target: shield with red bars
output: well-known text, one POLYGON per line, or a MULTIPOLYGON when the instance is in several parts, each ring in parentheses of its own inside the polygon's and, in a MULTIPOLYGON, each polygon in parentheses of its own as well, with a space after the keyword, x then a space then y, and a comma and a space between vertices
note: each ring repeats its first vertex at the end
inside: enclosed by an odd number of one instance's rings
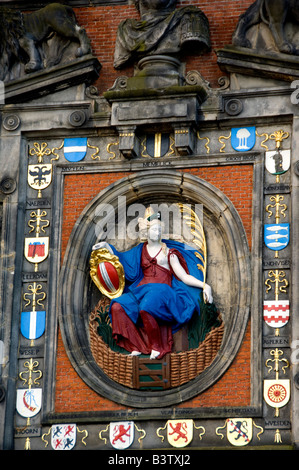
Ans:
POLYGON ((58 424, 52 426, 51 431, 51 445, 54 450, 69 450, 73 449, 76 443, 76 424, 58 424))
POLYGON ((276 328, 280 328, 286 325, 289 319, 289 300, 276 300, 274 301, 264 301, 263 316, 265 322, 271 327, 276 328))
POLYGON ((106 296, 111 299, 115 298, 121 295, 123 291, 125 283, 125 278, 123 266, 119 261, 119 259, 116 255, 112 254, 105 248, 101 248, 93 251, 90 260, 90 276, 100 291, 106 296))

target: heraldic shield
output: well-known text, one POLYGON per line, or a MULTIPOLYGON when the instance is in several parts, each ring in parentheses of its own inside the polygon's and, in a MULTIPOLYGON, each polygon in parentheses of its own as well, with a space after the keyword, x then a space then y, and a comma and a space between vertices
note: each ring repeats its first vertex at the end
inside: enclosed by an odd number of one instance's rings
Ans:
POLYGON ((42 401, 42 388, 31 388, 29 389, 17 389, 17 399, 16 406, 18 413, 22 416, 26 418, 31 418, 37 414, 38 414, 41 409, 42 401))
POLYGON ((285 406, 288 402, 290 398, 290 379, 284 379, 282 380, 264 380, 264 399, 268 405, 272 407, 277 409, 285 406))
POLYGON ((51 184, 52 178, 52 164, 29 164, 28 167, 28 183, 31 188, 38 190, 42 190, 46 188, 51 184))
POLYGON ((252 438, 252 419, 246 418, 245 419, 239 418, 232 418, 227 420, 227 438, 230 443, 235 446, 243 446, 248 445, 252 438))
POLYGON ((110 423, 110 431, 109 435, 111 444, 115 449, 123 450, 131 446, 134 440, 134 422, 117 422, 115 423, 110 423))
POLYGON ((53 425, 51 429, 51 445, 54 450, 70 450, 74 448, 76 443, 76 424, 62 424, 60 425, 53 425))
POLYGON ((125 276, 123 267, 116 255, 112 254, 105 248, 102 248, 95 250, 91 253, 90 262, 90 275, 93 281, 100 291, 106 296, 111 299, 119 297, 122 293, 125 285, 125 276))
POLYGON ((188 445, 192 441, 193 437, 193 420, 189 419, 184 420, 169 420, 167 423, 167 438, 169 443, 174 447, 180 448, 188 445))
POLYGON ((260 430, 259 431, 256 436, 260 441, 260 435, 264 432, 263 428, 254 422, 252 418, 246 418, 239 417, 235 418, 230 418, 226 419, 224 426, 216 428, 216 435, 220 436, 222 440, 225 436, 222 432, 226 427, 226 432, 227 440, 234 446, 240 447, 248 445, 251 441, 253 437, 253 427, 260 430))

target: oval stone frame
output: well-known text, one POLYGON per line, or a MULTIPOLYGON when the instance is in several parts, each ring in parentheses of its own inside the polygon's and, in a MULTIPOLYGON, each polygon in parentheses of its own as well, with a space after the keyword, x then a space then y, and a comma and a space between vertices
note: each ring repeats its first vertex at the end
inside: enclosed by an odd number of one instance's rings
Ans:
POLYGON ((121 179, 100 192, 85 208, 76 223, 71 234, 65 254, 60 280, 60 302, 59 319, 64 345, 72 365, 85 383, 97 393, 117 403, 136 408, 159 408, 175 405, 199 395, 213 385, 227 370, 236 356, 243 339, 249 316, 251 297, 251 273, 250 254, 245 231, 239 215, 230 200, 219 190, 204 180, 181 171, 165 170, 150 170, 137 173, 121 179), (117 210, 118 196, 126 196, 127 205, 139 202, 148 204, 163 200, 178 202, 203 204, 205 218, 216 227, 229 262, 228 278, 223 281, 229 297, 227 309, 223 313, 225 327, 222 344, 212 364, 193 380, 179 387, 158 391, 135 390, 119 384, 108 377, 95 362, 90 349, 89 340, 89 324, 91 287, 92 283, 89 273, 89 261, 92 247, 96 242, 96 211, 99 204, 110 204, 117 210))

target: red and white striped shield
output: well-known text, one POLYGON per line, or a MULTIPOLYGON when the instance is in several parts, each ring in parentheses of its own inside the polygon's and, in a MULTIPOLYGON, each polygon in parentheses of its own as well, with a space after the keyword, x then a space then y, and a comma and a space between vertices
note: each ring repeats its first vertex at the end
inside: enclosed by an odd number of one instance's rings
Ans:
POLYGON ((119 278, 118 273, 114 265, 108 261, 104 261, 99 263, 97 269, 97 273, 99 281, 106 291, 112 294, 116 293, 119 288, 119 278))
POLYGON ((125 285, 125 276, 124 269, 118 257, 105 248, 100 248, 92 251, 90 259, 90 275, 93 281, 100 291, 106 296, 111 299, 119 297, 123 292, 125 285))
POLYGON ((264 301, 263 316, 265 322, 271 327, 276 328, 280 328, 286 325, 289 319, 289 300, 278 300, 276 301, 264 301))

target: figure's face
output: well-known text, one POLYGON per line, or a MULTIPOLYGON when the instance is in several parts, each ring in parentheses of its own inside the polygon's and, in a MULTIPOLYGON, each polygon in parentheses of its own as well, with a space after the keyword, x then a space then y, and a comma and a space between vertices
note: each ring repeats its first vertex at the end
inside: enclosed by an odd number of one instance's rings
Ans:
POLYGON ((161 239, 162 232, 161 225, 158 223, 150 226, 148 230, 148 239, 153 242, 158 241, 161 239))

